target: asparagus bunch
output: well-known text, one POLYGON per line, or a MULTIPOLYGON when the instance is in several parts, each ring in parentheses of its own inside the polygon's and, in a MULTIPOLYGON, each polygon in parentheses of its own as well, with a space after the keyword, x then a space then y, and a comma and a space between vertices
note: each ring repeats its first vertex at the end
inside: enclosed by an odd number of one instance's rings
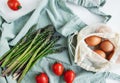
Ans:
POLYGON ((54 52, 56 51, 53 48, 55 44, 56 40, 57 42, 58 36, 57 38, 53 38, 54 31, 52 27, 51 29, 52 26, 47 26, 46 28, 42 30, 38 30, 34 32, 29 32, 20 40, 21 41, 17 43, 16 46, 15 46, 1 57, 0 60, 0 64, 3 69, 2 74, 4 76, 11 74, 12 74, 13 78, 17 79, 18 81, 18 83, 22 82, 21 81, 27 73, 32 67, 35 63, 35 62, 45 56, 54 52))

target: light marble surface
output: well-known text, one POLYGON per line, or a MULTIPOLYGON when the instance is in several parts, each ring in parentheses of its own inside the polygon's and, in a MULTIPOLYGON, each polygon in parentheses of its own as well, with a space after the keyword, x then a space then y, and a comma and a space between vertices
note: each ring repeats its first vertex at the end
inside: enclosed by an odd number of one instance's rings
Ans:
MULTIPOLYGON (((119 24, 120 20, 120 8, 119 10, 120 6, 120 0, 107 0, 107 3, 103 6, 105 7, 100 8, 101 10, 108 14, 112 15, 112 17, 108 23, 107 22, 108 26, 110 26, 111 27, 113 31, 120 33, 119 26, 120 28, 120 22, 119 24)), ((87 10, 84 8, 79 6, 71 5, 73 4, 68 4, 69 7, 73 10, 75 14, 79 16, 87 25, 88 23, 88 25, 97 23, 103 20, 104 19, 100 17, 92 14, 87 10)), ((36 8, 35 7, 38 5, 38 1, 41 1, 39 0, 24 0, 26 1, 22 0, 18 0, 24 5, 23 9, 17 12, 16 11, 15 14, 17 13, 17 16, 15 17, 14 15, 13 19, 15 18, 17 18, 21 16, 20 13, 21 11, 24 11, 22 14, 23 15, 32 10, 36 8), (26 10, 26 9, 27 7, 27 11, 26 11, 25 12, 24 9, 25 6, 25 10, 26 10), (30 6, 31 5, 33 6, 30 6)), ((7 12, 12 16, 14 12, 12 12, 12 11, 7 8, 9 7, 4 6, 7 4, 3 2, 5 2, 8 0, 1 0, 0 3, 0 7, 3 7, 4 10, 2 10, 2 14, 3 13, 6 15, 5 11, 6 12, 7 12)), ((120 65, 114 65, 111 69, 110 71, 115 73, 120 74, 120 65)), ((120 83, 120 82, 112 80, 108 80, 110 79, 106 80, 107 83, 120 83)), ((9 16, 8 17, 9 19, 9 16)))

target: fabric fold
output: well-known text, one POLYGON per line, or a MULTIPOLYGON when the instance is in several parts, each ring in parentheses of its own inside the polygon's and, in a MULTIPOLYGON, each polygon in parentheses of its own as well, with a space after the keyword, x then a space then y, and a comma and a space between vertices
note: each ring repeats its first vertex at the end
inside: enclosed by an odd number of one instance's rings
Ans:
MULTIPOLYGON (((39 5, 35 10, 28 14, 10 23, 6 23, 6 22, 2 23, 1 25, 1 21, 4 19, 0 20, 1 29, 5 28, 6 30, 1 30, 0 42, 1 44, 5 44, 4 49, 0 45, 0 55, 2 55, 11 48, 10 47, 10 46, 14 46, 28 31, 34 24, 38 24, 37 25, 36 29, 42 28, 48 25, 52 24, 55 28, 58 33, 60 33, 63 38, 66 42, 65 43, 61 42, 62 45, 67 47, 67 40, 68 36, 69 36, 75 32, 80 30, 86 25, 79 17, 75 15, 72 11, 66 4, 67 2, 71 2, 72 3, 77 4, 91 10, 92 13, 94 11, 98 16, 102 16, 106 20, 108 16, 106 14, 102 13, 102 15, 97 13, 99 11, 99 7, 104 5, 105 1, 106 0, 42 0, 39 4, 39 5), (90 9, 95 8, 96 8, 97 11, 93 10, 90 9), (6 24, 3 28, 3 25, 4 23, 6 24), (3 40, 7 42, 6 43, 4 42, 3 41, 3 40), (10 32, 10 35, 7 33, 10 32), (10 31, 7 31, 8 29, 10 31), (6 37, 9 36, 11 37, 6 37), (99 2, 96 2, 97 1, 99 2)), ((103 72, 101 72, 98 76, 91 72, 86 71, 75 64, 74 63, 73 61, 69 61, 72 59, 70 59, 71 55, 69 53, 68 55, 68 50, 66 50, 61 53, 55 54, 45 57, 41 60, 37 61, 37 62, 33 67, 27 74, 24 78, 21 83, 35 83, 35 76, 41 72, 46 72, 47 74, 50 78, 50 83, 64 83, 64 81, 63 77, 57 77, 52 73, 51 66, 55 61, 59 61, 62 62, 66 69, 71 69, 75 71, 77 75, 74 81, 76 83, 97 83, 94 79, 100 80, 105 79, 104 76, 103 72), (86 77, 91 77, 87 81, 86 78, 86 77), (92 75, 93 77, 92 79, 92 75)), ((12 79, 11 75, 10 77, 7 77, 8 82, 16 83, 16 81, 12 79)), ((0 77, 0 83, 5 83, 1 80, 4 80, 4 78, 0 77)), ((104 81, 102 82, 102 81, 99 83, 105 83, 104 81)))

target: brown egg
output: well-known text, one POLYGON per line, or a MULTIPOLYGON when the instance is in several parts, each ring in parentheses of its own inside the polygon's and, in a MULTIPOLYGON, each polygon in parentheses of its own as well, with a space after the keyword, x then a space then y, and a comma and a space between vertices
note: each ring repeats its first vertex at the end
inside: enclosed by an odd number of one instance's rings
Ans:
POLYGON ((114 48, 113 44, 108 40, 104 40, 100 45, 100 48, 105 52, 111 52, 114 48))
POLYGON ((99 44, 100 44, 100 43, 102 40, 102 38, 98 36, 89 36, 91 37, 87 37, 85 40, 85 41, 88 45, 89 46, 95 46, 99 44))
POLYGON ((94 50, 94 52, 95 52, 101 56, 101 57, 106 58, 106 55, 104 51, 100 50, 94 50))
POLYGON ((114 52, 113 52, 108 55, 107 56, 107 60, 110 60, 112 57, 114 52))

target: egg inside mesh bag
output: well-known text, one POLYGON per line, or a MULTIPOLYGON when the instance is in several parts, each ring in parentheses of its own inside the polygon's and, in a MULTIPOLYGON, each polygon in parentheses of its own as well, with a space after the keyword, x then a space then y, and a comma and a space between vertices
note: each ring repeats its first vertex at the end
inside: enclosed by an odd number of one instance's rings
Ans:
POLYGON ((111 65, 115 64, 117 60, 119 57, 120 51, 119 53, 120 47, 120 34, 112 32, 111 31, 109 27, 104 24, 97 24, 95 25, 87 26, 82 29, 81 31, 76 34, 75 34, 70 37, 69 38, 70 42, 69 40, 69 51, 72 56, 73 54, 74 60, 74 62, 81 67, 89 71, 97 72, 100 71, 105 71, 110 68, 111 65), (96 36, 95 35, 109 40, 113 43, 114 47, 114 53, 112 57, 109 61, 106 59, 102 57, 96 53, 89 47, 88 46, 85 41, 86 38, 90 36, 94 36, 92 35, 96 36), (76 36, 76 39, 73 38, 76 36), (75 42, 77 41, 77 43, 73 43, 75 42))

